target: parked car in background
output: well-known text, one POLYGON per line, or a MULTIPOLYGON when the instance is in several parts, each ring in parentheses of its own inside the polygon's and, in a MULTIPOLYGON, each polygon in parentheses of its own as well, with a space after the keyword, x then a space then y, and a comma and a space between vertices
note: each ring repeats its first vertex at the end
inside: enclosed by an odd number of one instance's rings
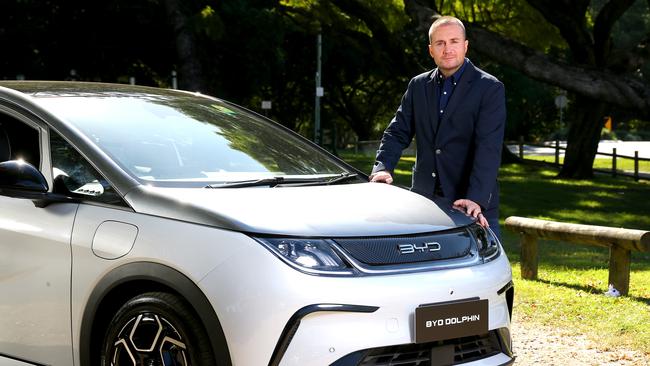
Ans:
POLYGON ((441 364, 502 365, 514 362, 509 331, 513 292, 510 266, 501 246, 493 234, 453 208, 392 185, 368 183, 366 175, 282 126, 226 101, 195 93, 135 86, 70 82, 1 82, 0 90, 0 364, 19 365, 435 365, 441 364))

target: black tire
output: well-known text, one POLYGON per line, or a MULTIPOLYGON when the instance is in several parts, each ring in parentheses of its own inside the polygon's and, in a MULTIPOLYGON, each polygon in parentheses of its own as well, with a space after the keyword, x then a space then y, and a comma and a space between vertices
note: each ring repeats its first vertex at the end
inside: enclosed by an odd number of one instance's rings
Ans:
POLYGON ((105 334, 101 349, 101 366, 108 366, 199 366, 216 364, 207 335, 202 324, 193 310, 183 299, 174 294, 162 292, 150 292, 133 297, 120 307, 113 317, 105 334))

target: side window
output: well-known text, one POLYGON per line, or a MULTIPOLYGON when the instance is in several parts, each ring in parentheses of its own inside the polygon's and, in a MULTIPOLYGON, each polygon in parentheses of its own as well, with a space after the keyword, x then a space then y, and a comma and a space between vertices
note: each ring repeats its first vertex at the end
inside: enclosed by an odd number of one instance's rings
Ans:
POLYGON ((23 160, 29 163, 38 169, 40 166, 40 149, 39 134, 38 130, 10 116, 0 113, 0 161, 17 160, 23 160))
POLYGON ((104 178, 66 141, 58 134, 54 131, 50 130, 50 141, 53 177, 54 182, 53 189, 55 193, 69 194, 92 201, 115 205, 125 206, 126 205, 121 198, 104 178))

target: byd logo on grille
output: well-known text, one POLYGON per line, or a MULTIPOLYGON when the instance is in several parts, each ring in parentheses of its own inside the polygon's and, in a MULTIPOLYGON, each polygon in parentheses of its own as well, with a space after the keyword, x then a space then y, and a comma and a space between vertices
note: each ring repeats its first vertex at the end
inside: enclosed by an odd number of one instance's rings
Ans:
POLYGON ((400 254, 411 254, 417 252, 423 253, 428 252, 433 252, 441 250, 441 245, 437 242, 427 242, 429 243, 415 244, 399 244, 398 247, 400 254))

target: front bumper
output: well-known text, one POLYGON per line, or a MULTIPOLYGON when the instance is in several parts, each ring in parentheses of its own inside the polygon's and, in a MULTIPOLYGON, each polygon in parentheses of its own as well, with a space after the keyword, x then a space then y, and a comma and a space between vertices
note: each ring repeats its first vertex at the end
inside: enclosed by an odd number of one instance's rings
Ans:
MULTIPOLYGON (((241 246, 238 254, 216 268, 199 283, 211 302, 224 329, 233 365, 329 365, 357 352, 398 345, 414 344, 415 336, 413 326, 414 310, 420 305, 477 297, 488 300, 489 330, 510 329, 510 310, 507 297, 508 291, 502 291, 512 280, 510 265, 504 254, 490 263, 470 267, 383 276, 351 277, 332 277, 308 275, 295 270, 268 253, 266 249, 251 240, 250 245, 241 246), (301 314, 300 310, 319 304, 334 304, 350 306, 346 309, 329 309, 301 314), (294 326, 296 315, 300 313, 298 325, 294 326), (354 311, 354 307, 369 311, 354 311)), ((511 358, 507 351, 475 361, 477 365, 496 365, 507 364, 511 358)), ((509 335, 504 341, 510 343, 509 335)))

